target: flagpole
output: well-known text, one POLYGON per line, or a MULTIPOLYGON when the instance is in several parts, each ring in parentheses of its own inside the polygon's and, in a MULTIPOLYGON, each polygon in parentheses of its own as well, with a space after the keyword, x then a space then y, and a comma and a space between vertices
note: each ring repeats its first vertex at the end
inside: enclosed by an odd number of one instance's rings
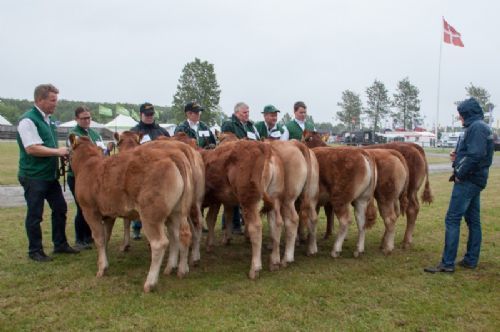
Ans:
MULTIPOLYGON (((443 42, 442 41, 443 35, 441 32, 440 41, 439 61, 438 64, 438 77, 437 94, 437 98, 436 119, 435 130, 436 142, 438 138, 439 115, 440 99, 440 86, 441 68, 442 50, 442 46, 443 42)), ((442 22, 444 21, 444 17, 442 17, 442 22)))

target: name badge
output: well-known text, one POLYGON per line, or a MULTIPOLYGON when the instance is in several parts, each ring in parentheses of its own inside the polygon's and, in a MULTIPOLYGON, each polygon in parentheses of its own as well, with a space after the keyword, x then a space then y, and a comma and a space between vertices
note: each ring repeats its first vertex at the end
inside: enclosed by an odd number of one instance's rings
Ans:
POLYGON ((251 132, 247 132, 247 136, 249 139, 256 140, 257 138, 255 134, 256 133, 251 132))
POLYGON ((210 134, 208 130, 202 130, 204 131, 199 131, 198 134, 199 137, 210 137, 210 134))
POLYGON ((96 145, 101 148, 101 149, 106 150, 106 148, 105 144, 101 141, 96 141, 96 145))
POLYGON ((280 138, 281 136, 281 132, 277 131, 272 132, 270 133, 270 137, 275 138, 280 138))
POLYGON ((140 144, 143 144, 147 142, 151 141, 151 139, 149 135, 147 134, 143 136, 140 142, 140 144))

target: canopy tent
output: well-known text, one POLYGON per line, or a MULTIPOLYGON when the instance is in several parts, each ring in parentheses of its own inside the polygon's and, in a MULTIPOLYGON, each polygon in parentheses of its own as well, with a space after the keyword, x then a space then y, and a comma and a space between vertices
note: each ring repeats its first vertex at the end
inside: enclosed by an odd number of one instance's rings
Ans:
POLYGON ((176 126, 175 124, 164 123, 160 123, 159 126, 166 129, 172 137, 174 134, 174 133, 176 126))
POLYGON ((120 132, 122 132, 128 130, 137 125, 138 122, 133 119, 132 117, 121 114, 117 116, 112 120, 103 126, 113 131, 120 132))
POLYGON ((1 115, 0 116, 0 125, 13 125, 10 122, 1 115))
MULTIPOLYGON (((76 126, 77 125, 76 120, 70 120, 72 121, 65 122, 60 124, 59 127, 68 128, 72 128, 76 126)), ((91 120, 90 127, 93 128, 104 128, 105 126, 106 125, 91 120)))

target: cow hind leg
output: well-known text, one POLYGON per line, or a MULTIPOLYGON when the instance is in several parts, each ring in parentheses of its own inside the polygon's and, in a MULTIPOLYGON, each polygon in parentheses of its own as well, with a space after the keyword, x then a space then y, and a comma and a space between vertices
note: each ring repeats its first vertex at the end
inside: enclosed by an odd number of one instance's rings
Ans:
POLYGON ((188 257, 189 255, 189 249, 192 242, 192 235, 189 223, 187 217, 179 217, 180 221, 179 236, 179 264, 178 268, 177 275, 180 278, 184 277, 189 271, 188 257))
POLYGON ((335 241, 331 254, 332 257, 336 258, 340 256, 342 249, 343 242, 347 234, 348 228, 351 221, 348 208, 344 206, 341 211, 337 212, 336 216, 339 220, 339 230, 337 235, 335 241))
POLYGON ((420 207, 418 200, 416 192, 410 199, 409 202, 408 207, 406 211, 407 223, 403 243, 402 245, 403 249, 410 249, 413 239, 413 234, 416 222, 420 207))
POLYGON ((248 231, 252 248, 252 256, 251 267, 248 275, 250 279, 254 280, 254 279, 258 278, 260 270, 262 269, 261 253, 262 241, 262 223, 261 219, 259 215, 258 208, 257 204, 247 207, 242 207, 244 219, 245 219, 245 225, 248 225, 248 231))
POLYGON ((130 219, 126 218, 123 218, 124 228, 123 241, 121 246, 120 247, 120 251, 125 252, 129 250, 130 248, 130 227, 131 223, 130 219))
POLYGON ((269 225, 271 239, 272 251, 270 257, 270 261, 269 265, 270 271, 274 271, 279 269, 280 263, 280 242, 282 226, 283 222, 274 209, 267 213, 267 217, 269 225))
POLYGON ((213 248, 215 244, 215 226, 220 208, 220 204, 216 204, 210 206, 208 211, 206 220, 207 224, 208 232, 206 243, 206 252, 212 252, 213 248))
POLYGON ((365 248, 365 244, 366 228, 365 230, 366 214, 365 216, 366 211, 369 201, 362 200, 355 202, 355 216, 358 228, 358 240, 356 249, 354 252, 354 257, 358 257, 364 253, 365 248))
POLYGON ((201 213, 201 209, 197 209, 196 214, 193 219, 189 219, 189 223, 191 228, 192 238, 192 243, 190 260, 190 264, 194 265, 198 265, 200 260, 200 248, 202 232, 203 218, 201 213))
POLYGON ((332 205, 327 203, 324 207, 324 210, 327 221, 326 230, 323 238, 326 239, 330 238, 333 235, 334 221, 333 209, 332 205))
POLYGON ((167 228, 169 244, 169 254, 167 264, 164 270, 164 274, 169 275, 177 268, 180 248, 179 231, 180 225, 178 220, 174 218, 169 217, 167 221, 167 228))
POLYGON ((141 217, 144 233, 149 241, 150 245, 151 253, 151 262, 149 271, 144 286, 144 292, 148 293, 154 289, 157 284, 158 280, 159 273, 163 259, 164 253, 169 241, 166 236, 164 230, 164 222, 152 221, 141 217))
POLYGON ((234 211, 233 206, 228 206, 224 205, 224 216, 225 220, 223 240, 222 241, 223 245, 230 245, 230 243, 232 239, 232 223, 234 211))
POLYGON ((397 214, 393 207, 393 204, 390 202, 379 203, 379 209, 385 225, 385 229, 380 248, 385 255, 389 255, 393 251, 394 247, 395 227, 397 218, 397 214))
POLYGON ((84 211, 85 218, 91 230, 94 241, 97 251, 98 257, 97 262, 97 266, 98 270, 96 274, 97 277, 103 277, 109 265, 106 252, 106 232, 104 226, 102 222, 101 216, 95 215, 91 212, 84 211))
POLYGON ((295 244, 297 237, 298 228, 300 223, 299 218, 293 203, 284 204, 283 209, 283 214, 282 214, 285 226, 285 233, 286 239, 285 246, 285 250, 281 264, 284 268, 290 263, 294 262, 294 258, 295 244))

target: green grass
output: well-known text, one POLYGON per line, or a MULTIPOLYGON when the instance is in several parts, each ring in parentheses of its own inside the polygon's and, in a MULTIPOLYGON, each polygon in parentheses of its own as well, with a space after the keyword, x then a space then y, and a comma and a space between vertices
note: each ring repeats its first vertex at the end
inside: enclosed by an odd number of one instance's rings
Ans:
MULTIPOLYGON (((443 219, 446 211, 451 186, 447 181, 448 174, 433 174, 430 178, 436 201, 431 205, 422 207, 418 220, 412 250, 397 249, 387 258, 377 249, 383 230, 381 220, 367 233, 366 252, 360 259, 353 258, 356 229, 352 224, 341 258, 334 259, 328 256, 334 240, 319 240, 319 254, 306 258, 304 246, 296 249, 296 262, 285 269, 270 273, 267 268, 268 252, 263 253, 264 270, 257 281, 250 281, 246 276, 250 263, 250 247, 241 236, 230 246, 217 245, 211 255, 203 252, 200 266, 194 267, 185 279, 161 275, 157 291, 151 294, 143 294, 142 288, 149 266, 149 251, 145 240, 133 241, 131 251, 123 254, 118 250, 122 235, 122 222, 118 221, 108 250, 110 265, 107 277, 96 279, 96 250, 89 250, 75 256, 56 256, 53 262, 42 264, 29 261, 26 256, 27 241, 23 225, 24 208, 2 209, 2 231, 0 237, 0 330, 181 330, 204 331, 220 330, 297 331, 389 331, 393 330, 416 331, 500 331, 500 265, 498 245, 500 238, 500 170, 492 168, 489 186, 482 194, 483 244, 479 268, 474 271, 459 269, 453 275, 427 275, 422 268, 439 261, 443 243, 443 219)), ((51 251, 49 214, 46 206, 43 228, 46 251, 51 251)), ((405 221, 399 219, 396 240, 401 242, 405 221)), ((458 254, 463 254, 467 232, 464 225, 458 254)), ((325 216, 321 215, 319 235, 324 232, 325 216)), ((72 220, 67 227, 68 237, 73 241, 72 220)), ((70 206, 69 216, 74 217, 74 206, 70 206)))
POLYGON ((18 165, 19 157, 19 150, 18 146, 16 142, 8 141, 0 141, 0 185, 19 185, 17 178, 18 165))

